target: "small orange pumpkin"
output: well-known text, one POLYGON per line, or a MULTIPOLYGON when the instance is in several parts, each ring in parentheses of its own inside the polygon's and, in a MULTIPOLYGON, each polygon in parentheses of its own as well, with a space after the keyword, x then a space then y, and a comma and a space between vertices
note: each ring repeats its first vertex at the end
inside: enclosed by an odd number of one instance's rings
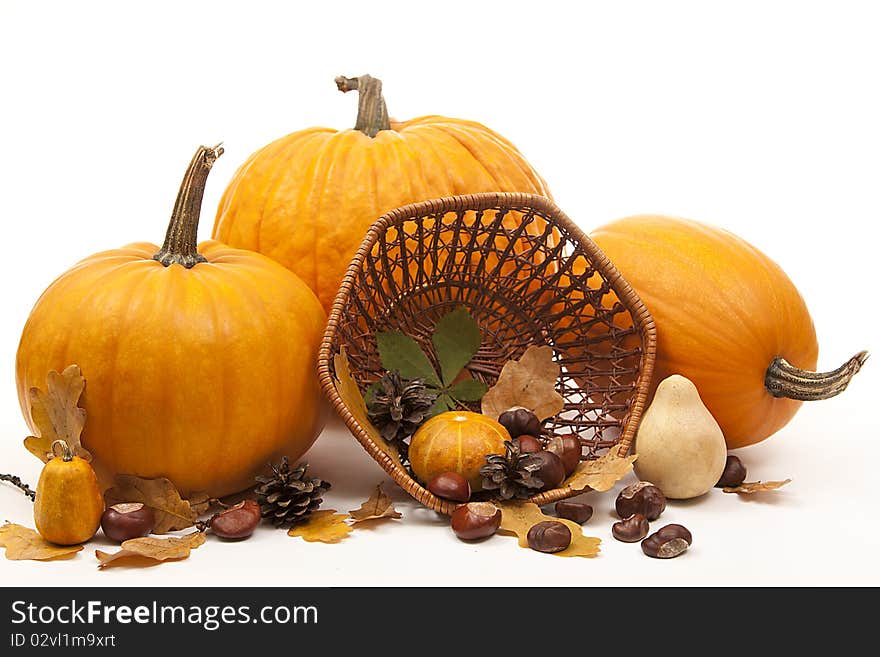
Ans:
POLYGON ((186 172, 162 249, 151 243, 137 243, 88 257, 54 281, 37 302, 23 330, 16 361, 17 390, 24 417, 33 430, 28 389, 45 381, 48 372, 76 362, 88 381, 82 402, 89 418, 82 436, 104 485, 113 473, 169 478, 184 495, 202 491, 216 498, 251 486, 253 475, 282 454, 295 460, 309 448, 323 425, 325 407, 314 370, 326 319, 317 297, 293 273, 263 255, 229 247, 213 240, 196 245, 199 210, 209 169, 223 149, 200 147, 186 172))
MULTIPOLYGON (((315 291, 326 311, 330 309, 346 269, 372 223, 386 212, 407 204, 445 196, 500 191, 550 195, 543 180, 509 141, 479 123, 440 116, 427 116, 400 122, 389 120, 379 80, 366 75, 358 78, 336 78, 340 91, 359 90, 359 109, 355 128, 339 131, 327 128, 310 128, 284 136, 252 154, 234 175, 219 204, 212 236, 230 245, 262 252, 294 271, 315 291)), ((520 221, 513 212, 504 222, 505 228, 514 229, 520 221)), ((527 228, 532 235, 543 228, 540 221, 527 228)))
MULTIPOLYGON (((703 401, 721 427, 730 449, 756 443, 778 431, 793 417, 803 401, 826 398, 842 392, 868 355, 862 351, 834 372, 813 373, 817 363, 818 345, 813 323, 802 296, 782 269, 754 246, 730 232, 691 220, 655 215, 625 217, 594 230, 590 235, 637 293, 653 316, 657 330, 657 351, 651 395, 659 382, 676 373, 694 382, 703 401)), ((626 330, 618 314, 614 321, 618 329, 626 330)))

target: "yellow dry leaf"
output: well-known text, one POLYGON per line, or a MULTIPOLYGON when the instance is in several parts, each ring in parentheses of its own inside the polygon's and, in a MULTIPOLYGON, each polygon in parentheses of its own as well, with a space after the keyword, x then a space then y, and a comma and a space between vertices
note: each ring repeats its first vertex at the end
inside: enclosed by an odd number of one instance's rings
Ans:
POLYGON ((564 398, 554 389, 560 374, 560 367, 553 359, 553 349, 548 346, 537 346, 533 345, 527 348, 519 360, 510 360, 504 365, 497 381, 483 396, 481 402, 481 410, 483 414, 496 419, 505 411, 513 407, 522 407, 531 411, 541 420, 556 415, 564 408, 564 398))
POLYGON ((64 546, 52 544, 41 537, 35 530, 16 524, 7 521, 4 525, 0 526, 0 545, 6 548, 5 555, 8 560, 33 560, 44 561, 67 558, 83 549, 83 545, 64 546))
POLYGON ((288 530, 288 536, 299 537, 310 542, 337 543, 346 537, 354 528, 344 522, 349 516, 345 514, 336 514, 335 510, 314 511, 305 522, 296 524, 288 530))
POLYGON ((631 471, 633 462, 638 458, 635 454, 622 457, 618 454, 617 449, 613 448, 599 458, 580 462, 575 471, 563 482, 562 487, 568 486, 575 492, 589 488, 600 492, 609 490, 613 485, 631 471))
POLYGON ((392 506, 392 499, 382 490, 382 486, 380 483, 374 492, 368 500, 363 503, 359 509, 350 511, 349 516, 353 521, 353 525, 366 521, 388 518, 397 519, 403 516, 392 506))
POLYGON ((206 539, 204 533, 197 531, 185 535, 165 538, 147 537, 136 538, 125 541, 120 545, 122 549, 114 553, 106 553, 99 550, 94 551, 99 563, 99 569, 103 569, 109 565, 145 565, 152 561, 157 563, 172 560, 180 560, 188 558, 192 549, 195 549, 204 544, 206 539))
POLYGON ((337 392, 349 411, 355 418, 359 424, 368 434, 372 442, 395 462, 399 467, 403 468, 397 449, 382 438, 381 434, 368 419, 366 405, 358 387, 351 374, 348 359, 344 347, 334 357, 334 365, 336 376, 335 384, 337 392))
POLYGON ((750 494, 761 492, 766 492, 776 490, 791 482, 791 478, 782 481, 752 482, 745 482, 735 487, 726 487, 722 488, 724 493, 750 494))
POLYGON ((25 448, 46 463, 53 457, 52 443, 56 440, 65 440, 73 454, 91 462, 91 454, 81 445, 80 436, 85 423, 86 411, 77 405, 86 384, 78 366, 74 364, 67 367, 62 373, 52 370, 47 374, 46 391, 33 387, 28 390, 31 418, 39 436, 29 436, 24 441, 25 448))
POLYGON ((554 521, 563 523, 570 529, 572 537, 571 544, 565 550, 552 554, 563 557, 595 557, 599 552, 600 538, 584 536, 580 525, 569 520, 545 515, 536 504, 529 502, 494 502, 503 511, 499 533, 517 536, 520 547, 528 548, 527 533, 536 524, 543 521, 554 521))
POLYGON ((182 499, 174 484, 166 478, 147 479, 131 475, 117 475, 114 479, 114 486, 104 493, 106 507, 121 503, 139 502, 151 508, 154 512, 156 523, 152 533, 161 534, 190 527, 198 518, 200 505, 195 510, 187 500, 182 499))

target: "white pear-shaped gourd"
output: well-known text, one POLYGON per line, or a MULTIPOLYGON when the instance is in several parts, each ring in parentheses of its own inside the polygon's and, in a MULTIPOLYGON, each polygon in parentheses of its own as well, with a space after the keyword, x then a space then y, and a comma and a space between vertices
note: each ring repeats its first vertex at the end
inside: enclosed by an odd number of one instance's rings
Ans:
POLYGON ((636 436, 634 449, 638 457, 634 465, 637 474, 641 480, 648 481, 659 487, 666 497, 674 499, 690 499, 704 494, 713 488, 723 473, 727 454, 725 439, 717 422, 703 403, 696 387, 689 379, 679 375, 671 375, 659 384, 652 403, 645 413, 636 436))

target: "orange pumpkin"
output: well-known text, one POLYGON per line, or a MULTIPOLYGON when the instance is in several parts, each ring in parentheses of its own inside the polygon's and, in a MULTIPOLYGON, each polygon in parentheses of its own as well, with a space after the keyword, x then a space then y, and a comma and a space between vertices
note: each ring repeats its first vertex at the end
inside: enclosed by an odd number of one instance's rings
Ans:
MULTIPOLYGON (((643 215, 618 220, 592 231, 591 236, 650 310, 657 328, 657 354, 651 395, 660 381, 675 373, 694 381, 703 401, 721 427, 730 449, 756 443, 778 431, 793 417, 803 401, 830 397, 842 391, 867 357, 863 351, 834 372, 816 374, 818 347, 813 321, 801 296, 782 268, 749 243, 727 231, 693 221, 657 215, 643 215)), ((626 328, 615 318, 618 328, 626 328)))
MULTIPOLYGON (((325 309, 329 311, 345 271, 371 224, 385 212, 407 204, 445 196, 495 191, 533 193, 549 196, 545 183, 510 142, 479 123, 439 116, 426 116, 403 122, 389 121, 379 79, 368 76, 357 78, 336 78, 340 91, 359 90, 359 110, 355 128, 339 131, 327 128, 312 128, 292 133, 255 152, 236 172, 219 204, 213 236, 231 245, 259 251, 293 270, 315 291, 325 309)), ((509 229, 519 224, 513 213, 504 223, 509 229)), ((529 227, 529 233, 543 229, 537 222, 529 227)))
POLYGON ((323 423, 324 406, 314 369, 326 316, 312 291, 291 272, 263 255, 208 241, 196 246, 198 215, 208 171, 222 149, 199 148, 183 181, 163 248, 149 243, 137 243, 88 257, 53 282, 37 302, 23 330, 16 361, 17 388, 24 417, 33 428, 27 390, 46 381, 47 372, 78 363, 88 383, 82 401, 88 417, 82 438, 106 487, 109 475, 117 473, 170 478, 184 494, 200 491, 219 497, 251 486, 253 474, 283 453, 295 460, 311 446, 323 423))

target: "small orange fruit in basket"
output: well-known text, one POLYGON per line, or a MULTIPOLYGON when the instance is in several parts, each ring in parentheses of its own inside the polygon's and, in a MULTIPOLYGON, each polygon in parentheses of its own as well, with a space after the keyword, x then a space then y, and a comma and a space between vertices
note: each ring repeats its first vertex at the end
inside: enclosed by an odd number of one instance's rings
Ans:
POLYGON ((412 437, 408 453, 413 472, 423 482, 427 482, 436 475, 446 472, 457 472, 466 478, 474 492, 482 489, 479 469, 485 464, 485 455, 504 453, 504 442, 511 437, 502 425, 490 417, 467 411, 448 411, 435 416, 423 424, 412 437))

